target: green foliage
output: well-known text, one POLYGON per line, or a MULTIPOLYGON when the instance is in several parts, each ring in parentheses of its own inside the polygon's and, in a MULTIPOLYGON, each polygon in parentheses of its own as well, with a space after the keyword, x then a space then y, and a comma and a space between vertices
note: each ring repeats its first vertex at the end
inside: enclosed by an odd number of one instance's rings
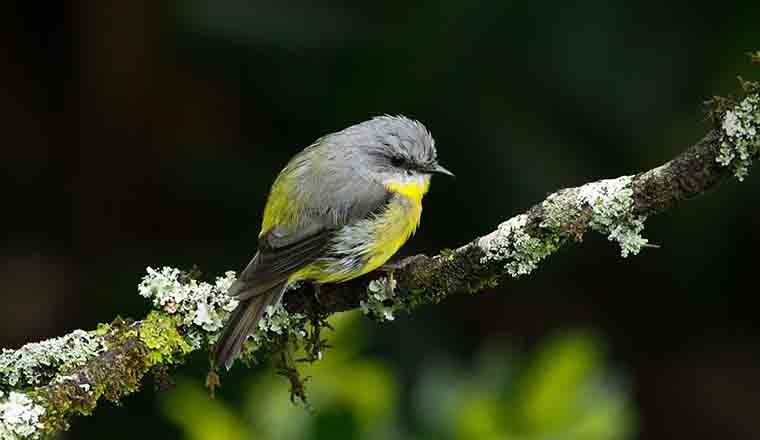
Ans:
POLYGON ((178 381, 175 391, 167 394, 162 402, 162 410, 169 420, 182 428, 188 440, 241 440, 251 438, 248 434, 248 429, 244 421, 229 407, 222 404, 217 400, 209 399, 207 391, 195 381, 187 379, 178 381))
POLYGON ((267 370, 251 378, 241 405, 209 399, 201 385, 192 380, 180 380, 176 391, 166 394, 162 407, 168 419, 184 431, 187 439, 270 439, 295 440, 325 438, 398 439, 423 437, 441 439, 517 439, 524 440, 558 438, 573 440, 615 440, 629 438, 634 430, 635 417, 627 390, 610 370, 600 340, 592 334, 581 332, 563 334, 548 339, 531 354, 519 354, 501 345, 484 349, 471 365, 454 365, 447 359, 434 359, 420 370, 411 388, 403 388, 396 374, 384 363, 361 354, 364 346, 363 329, 367 324, 358 312, 334 315, 328 320, 335 330, 327 333, 331 347, 320 361, 299 365, 301 372, 311 378, 308 385, 312 412, 289 402, 286 381, 267 370), (412 421, 401 421, 400 401, 412 400, 412 421))
POLYGON ((604 362, 604 354, 599 342, 594 336, 586 333, 558 335, 543 343, 536 352, 526 358, 513 355, 497 347, 483 352, 478 362, 470 368, 446 366, 432 366, 425 376, 417 399, 422 410, 423 422, 427 430, 437 430, 437 437, 449 439, 518 439, 522 440, 556 438, 571 440, 612 440, 628 438, 632 433, 635 419, 626 390, 610 372, 604 362))
POLYGON ((633 425, 629 410, 624 406, 625 396, 620 384, 605 370, 604 355, 598 340, 591 335, 583 333, 576 333, 553 338, 542 347, 525 370, 516 390, 515 408, 526 432, 534 436, 555 433, 565 433, 566 438, 591 439, 608 439, 621 438, 633 425))

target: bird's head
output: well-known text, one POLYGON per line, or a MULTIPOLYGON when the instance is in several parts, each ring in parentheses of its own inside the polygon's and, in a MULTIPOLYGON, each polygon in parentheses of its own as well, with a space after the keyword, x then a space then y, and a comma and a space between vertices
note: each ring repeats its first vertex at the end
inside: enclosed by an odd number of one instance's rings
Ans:
POLYGON ((354 144, 370 178, 386 186, 415 185, 427 187, 432 174, 454 176, 451 172, 439 164, 434 140, 429 131, 420 122, 401 116, 379 116, 346 129, 343 134, 356 138, 354 144))

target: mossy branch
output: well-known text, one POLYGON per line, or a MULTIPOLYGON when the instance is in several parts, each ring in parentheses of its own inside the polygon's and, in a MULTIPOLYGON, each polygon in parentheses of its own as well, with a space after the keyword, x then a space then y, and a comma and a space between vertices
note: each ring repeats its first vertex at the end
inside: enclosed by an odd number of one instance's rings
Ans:
MULTIPOLYGON (((433 257, 417 256, 400 262, 394 271, 379 271, 347 283, 322 286, 318 301, 308 285, 296 286, 286 294, 283 306, 269 310, 242 355, 243 362, 275 356, 280 372, 287 372, 296 396, 303 398, 303 383, 290 361, 294 345, 306 350, 306 361, 318 360, 326 346, 319 333, 331 313, 359 308, 377 320, 391 320, 397 311, 410 311, 421 305, 436 303, 453 294, 475 292, 533 272, 541 261, 568 242, 580 242, 588 229, 602 233, 620 245, 623 258, 651 245, 641 235, 646 217, 668 210, 680 202, 704 193, 732 175, 743 180, 751 164, 760 154, 760 85, 743 81, 744 94, 740 99, 715 99, 711 101, 711 128, 701 140, 672 160, 649 171, 556 191, 537 205, 501 224, 497 230, 456 249, 442 251, 433 257)), ((138 287, 140 294, 151 300, 155 308, 145 319, 134 321, 119 318, 90 332, 77 331, 63 337, 0 352, 0 440, 32 438, 67 429, 71 417, 91 414, 102 399, 114 402, 139 389, 151 375, 161 387, 167 380, 167 369, 177 365, 192 351, 207 351, 216 340, 224 320, 237 303, 224 294, 234 278, 233 271, 211 283, 199 281, 197 274, 169 268, 150 270, 138 287)), ((209 385, 218 384, 218 376, 209 374, 209 385)))

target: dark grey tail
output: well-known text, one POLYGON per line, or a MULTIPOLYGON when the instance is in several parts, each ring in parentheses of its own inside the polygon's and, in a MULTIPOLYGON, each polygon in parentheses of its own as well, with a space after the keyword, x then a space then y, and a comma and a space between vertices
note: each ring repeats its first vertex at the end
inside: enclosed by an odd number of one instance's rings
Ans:
MULTIPOLYGON (((214 358, 214 368, 217 369, 224 365, 228 371, 242 350, 244 342, 253 331, 269 305, 276 306, 280 301, 287 283, 282 282, 267 290, 256 294, 240 302, 226 323, 221 336, 215 347, 214 358)), ((234 286, 231 290, 244 291, 246 287, 234 286)))

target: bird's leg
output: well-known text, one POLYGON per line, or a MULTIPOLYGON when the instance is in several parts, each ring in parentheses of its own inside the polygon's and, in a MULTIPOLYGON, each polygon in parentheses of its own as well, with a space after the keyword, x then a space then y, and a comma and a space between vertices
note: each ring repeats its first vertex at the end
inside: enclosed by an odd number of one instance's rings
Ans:
POLYGON ((321 298, 320 300, 320 295, 322 292, 322 286, 321 284, 316 282, 312 282, 312 286, 314 291, 314 294, 317 304, 322 305, 321 298))

